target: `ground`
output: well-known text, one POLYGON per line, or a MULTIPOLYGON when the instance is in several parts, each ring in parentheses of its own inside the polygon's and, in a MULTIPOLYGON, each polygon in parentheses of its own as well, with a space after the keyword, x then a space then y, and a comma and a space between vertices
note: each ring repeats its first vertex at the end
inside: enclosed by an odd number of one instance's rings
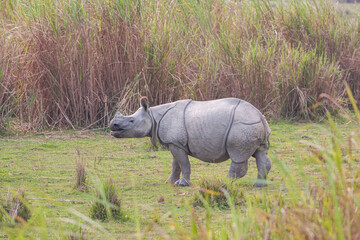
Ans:
MULTIPOLYGON (((105 132, 89 131, 66 131, 64 132, 47 132, 34 135, 4 137, 0 138, 0 201, 4 201, 9 189, 14 190, 20 188, 25 189, 28 201, 34 209, 41 209, 46 212, 47 222, 50 234, 59 238, 58 231, 61 225, 65 235, 77 229, 67 222, 71 219, 76 219, 83 222, 86 217, 77 217, 78 212, 89 217, 89 210, 94 194, 93 182, 97 179, 104 180, 112 178, 118 188, 118 194, 121 199, 122 209, 128 217, 128 221, 116 221, 112 220, 104 222, 96 221, 101 226, 105 228, 105 232, 98 230, 89 230, 86 234, 86 239, 103 239, 111 237, 117 239, 131 239, 140 234, 146 234, 146 238, 158 238, 173 234, 173 228, 169 223, 175 214, 185 229, 189 226, 190 216, 189 205, 198 189, 197 184, 202 178, 226 178, 230 164, 230 160, 219 164, 210 164, 191 158, 192 173, 191 178, 194 186, 185 188, 164 184, 171 171, 171 155, 169 151, 162 149, 155 151, 151 149, 149 139, 115 139, 105 132), (76 163, 80 159, 84 159, 87 163, 88 179, 88 191, 82 192, 74 188, 76 163), (156 218, 156 227, 148 227, 156 218)), ((300 183, 303 176, 296 171, 303 167, 305 174, 316 176, 320 170, 314 158, 308 157, 313 155, 311 143, 326 146, 329 140, 329 130, 328 123, 317 124, 313 123, 269 122, 272 130, 270 156, 273 161, 273 167, 269 176, 270 183, 267 188, 256 188, 252 186, 256 178, 257 172, 254 158, 250 160, 248 173, 245 177, 236 181, 236 187, 247 197, 261 195, 264 191, 276 193, 282 186, 282 176, 277 161, 283 162, 300 183)), ((213 227, 226 225, 231 217, 230 210, 224 209, 214 209, 211 223, 213 227)), ((350 122, 338 122, 338 129, 345 138, 352 132, 358 132, 358 125, 350 122)), ((200 219, 204 214, 204 210, 200 207, 195 207, 200 219)), ((0 227, 0 239, 6 236, 0 227)))

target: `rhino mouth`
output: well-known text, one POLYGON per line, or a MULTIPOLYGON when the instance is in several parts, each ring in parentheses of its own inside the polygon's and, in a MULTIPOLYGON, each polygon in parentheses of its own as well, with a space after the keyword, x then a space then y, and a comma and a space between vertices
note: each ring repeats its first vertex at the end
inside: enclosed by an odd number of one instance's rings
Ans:
POLYGON ((125 129, 118 129, 120 130, 112 131, 111 130, 111 135, 116 138, 121 138, 123 134, 124 130, 125 129))

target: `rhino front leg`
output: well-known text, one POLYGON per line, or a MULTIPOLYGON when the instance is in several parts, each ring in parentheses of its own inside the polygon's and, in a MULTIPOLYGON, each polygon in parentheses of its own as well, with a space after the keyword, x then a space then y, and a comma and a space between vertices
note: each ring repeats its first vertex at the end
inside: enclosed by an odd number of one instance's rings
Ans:
POLYGON ((190 164, 187 153, 183 150, 172 144, 168 147, 171 152, 174 158, 177 162, 180 167, 182 175, 180 179, 175 182, 175 185, 182 186, 188 186, 192 183, 190 181, 190 177, 191 169, 190 164))
POLYGON ((233 161, 231 163, 228 175, 229 178, 241 178, 246 175, 248 168, 248 161, 246 160, 245 162, 241 163, 237 163, 233 161))
POLYGON ((166 182, 166 183, 170 182, 172 184, 176 184, 174 183, 180 179, 180 177, 181 169, 179 164, 175 158, 173 156, 172 165, 172 172, 170 176, 166 182))
POLYGON ((253 156, 256 158, 256 162, 258 171, 257 182, 253 185, 256 187, 262 187, 267 186, 266 179, 269 172, 271 168, 271 162, 268 156, 267 157, 267 152, 264 150, 257 150, 254 154, 253 156))

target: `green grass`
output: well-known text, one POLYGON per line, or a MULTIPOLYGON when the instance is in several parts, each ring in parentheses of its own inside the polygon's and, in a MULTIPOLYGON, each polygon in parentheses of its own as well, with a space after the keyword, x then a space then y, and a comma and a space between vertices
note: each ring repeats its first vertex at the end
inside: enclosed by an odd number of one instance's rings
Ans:
MULTIPOLYGON (((218 164, 210 164, 191 158, 193 187, 184 188, 176 187, 164 183, 171 171, 171 154, 167 151, 150 151, 149 139, 115 139, 104 133, 73 131, 44 133, 35 135, 4 137, 0 139, 0 197, 3 202, 9 188, 13 190, 20 188, 25 189, 27 201, 34 211, 44 214, 48 234, 57 238, 62 238, 71 231, 79 229, 66 221, 70 219, 91 227, 84 236, 88 239, 112 238, 117 239, 130 239, 144 235, 148 238, 162 238, 166 236, 181 236, 181 230, 197 229, 190 222, 207 223, 213 235, 219 237, 232 221, 234 210, 228 209, 208 209, 197 206, 192 214, 191 206, 201 179, 225 179, 229 167, 230 161, 218 164), (106 181, 111 176, 118 190, 118 195, 121 200, 121 208, 129 220, 125 221, 110 220, 105 222, 97 222, 99 226, 83 217, 79 216, 78 212, 86 216, 90 216, 90 208, 94 194, 96 180, 106 181), (87 193, 75 189, 76 162, 79 158, 78 151, 81 157, 87 162, 86 169, 88 173, 87 183, 89 187, 87 193), (105 234, 99 227, 105 227, 105 234)), ((254 209, 268 209, 270 205, 275 205, 280 192, 285 192, 282 201, 291 203, 302 196, 291 196, 295 192, 290 188, 292 179, 300 189, 308 189, 306 180, 314 178, 321 182, 325 176, 321 174, 324 169, 320 162, 314 158, 310 144, 322 145, 327 149, 330 141, 330 135, 327 124, 279 122, 270 123, 272 129, 270 155, 273 160, 273 168, 269 175, 270 185, 264 189, 252 187, 257 173, 254 159, 250 160, 248 174, 235 182, 236 187, 242 194, 247 203, 240 206, 240 214, 255 216, 254 209), (286 175, 287 170, 291 175, 290 179, 286 175)), ((338 127, 341 137, 347 139, 352 132, 358 134, 358 125, 340 121, 338 127)), ((353 159, 358 164, 360 157, 359 149, 353 149, 353 159)), ((0 237, 4 235, 4 225, 0 225, 0 237)), ((255 219, 250 217, 248 224, 255 219)))

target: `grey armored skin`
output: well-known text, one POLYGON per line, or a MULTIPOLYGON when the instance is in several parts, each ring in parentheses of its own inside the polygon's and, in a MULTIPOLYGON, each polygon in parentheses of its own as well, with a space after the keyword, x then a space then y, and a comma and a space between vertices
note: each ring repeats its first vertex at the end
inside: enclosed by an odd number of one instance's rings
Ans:
POLYGON ((228 178, 241 178, 247 173, 248 165, 248 160, 251 156, 255 157, 258 171, 257 181, 254 186, 259 187, 266 186, 266 177, 271 167, 271 163, 267 153, 269 145, 270 128, 264 116, 254 106, 247 102, 236 98, 229 98, 207 101, 182 100, 171 103, 150 107, 146 98, 141 98, 140 107, 133 115, 123 116, 118 111, 110 123, 111 135, 117 138, 133 138, 150 137, 153 145, 158 141, 169 149, 173 155, 172 166, 172 172, 168 180, 173 184, 181 186, 189 186, 191 169, 188 155, 206 162, 215 163, 222 162, 230 158, 231 162, 228 178))

